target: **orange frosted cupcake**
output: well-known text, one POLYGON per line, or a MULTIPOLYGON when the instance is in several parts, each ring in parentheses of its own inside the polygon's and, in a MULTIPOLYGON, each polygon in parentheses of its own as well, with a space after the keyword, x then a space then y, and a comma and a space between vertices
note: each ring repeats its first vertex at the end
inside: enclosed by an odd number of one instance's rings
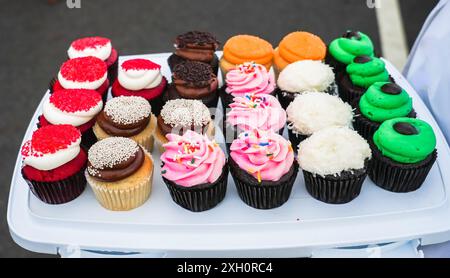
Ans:
POLYGON ((320 37, 317 36, 308 32, 297 31, 291 33, 287 35, 283 38, 274 52, 274 69, 277 76, 286 66, 294 62, 302 60, 324 60, 326 55, 326 46, 320 37))
POLYGON ((248 62, 254 62, 265 66, 268 71, 272 65, 273 55, 273 48, 270 43, 258 37, 249 35, 238 35, 231 38, 224 44, 223 55, 220 61, 220 67, 224 77, 229 70, 234 69, 238 65, 248 62))

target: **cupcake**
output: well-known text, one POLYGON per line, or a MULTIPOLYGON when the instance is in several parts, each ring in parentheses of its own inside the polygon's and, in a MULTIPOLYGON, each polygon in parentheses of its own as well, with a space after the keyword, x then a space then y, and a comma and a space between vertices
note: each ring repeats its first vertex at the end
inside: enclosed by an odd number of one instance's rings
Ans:
POLYGON ((165 93, 163 98, 164 102, 171 100, 183 98, 186 99, 194 99, 202 101, 208 108, 216 108, 218 100, 218 79, 214 74, 210 65, 201 62, 191 61, 186 61, 176 65, 173 70, 172 75, 172 82, 165 93))
POLYGON ((153 135, 156 127, 156 117, 152 113, 152 109, 149 103, 144 98, 135 96, 121 96, 109 100, 106 104, 102 112, 97 116, 95 124, 93 128, 96 137, 100 140, 111 137, 125 137, 133 140, 143 147, 149 152, 152 152, 154 143, 153 135))
POLYGON ((270 94, 274 96, 276 95, 275 87, 276 85, 273 74, 268 72, 264 66, 250 62, 246 62, 229 71, 226 75, 225 85, 220 90, 222 105, 225 111, 233 101, 233 98, 238 97, 243 97, 249 93, 257 95, 262 94, 270 94))
POLYGON ((348 31, 340 37, 336 39, 331 42, 328 49, 326 60, 327 63, 334 68, 336 75, 338 75, 345 72, 347 65, 351 64, 356 57, 361 56, 367 56, 374 57, 374 47, 370 37, 363 33, 358 31, 348 31))
POLYGON ((295 150, 300 142, 301 142, 314 133, 320 130, 330 127, 352 127, 353 115, 353 110, 350 105, 342 101, 339 97, 317 92, 311 92, 298 95, 286 110, 287 114, 288 128, 289 138, 295 150))
POLYGON ((71 125, 50 125, 37 129, 33 134, 31 140, 26 141, 21 150, 23 161, 22 175, 34 195, 43 202, 50 204, 61 204, 69 202, 75 199, 83 192, 86 185, 86 180, 84 176, 84 171, 86 167, 87 157, 86 152, 80 147, 81 139, 81 135, 80 131, 71 125))
POLYGON ((226 116, 226 124, 224 124, 224 130, 225 140, 228 150, 233 140, 236 139, 238 134, 244 131, 250 132, 255 129, 266 131, 271 130, 280 134, 282 134, 286 123, 286 113, 278 101, 274 96, 265 94, 245 94, 243 97, 234 97, 234 102, 230 105, 231 109, 226 116))
POLYGON ((298 172, 298 165, 294 158, 294 154, 290 142, 285 139, 280 135, 272 131, 268 131, 252 130, 254 131, 241 133, 238 139, 234 140, 230 148, 229 165, 231 173, 236 185, 240 198, 249 206, 259 209, 270 209, 278 207, 284 204, 288 199, 298 172))
POLYGON ((93 132, 92 128, 94 125, 97 114, 101 112, 103 106, 103 102, 100 94, 93 90, 81 89, 65 89, 54 92, 45 102, 44 101, 42 114, 39 118, 38 127, 42 127, 50 125, 68 124, 78 128, 82 135, 81 145, 88 148, 94 144, 97 140, 97 139, 93 132))
POLYGON ((322 61, 325 59, 326 51, 326 46, 320 37, 317 36, 308 32, 300 31, 290 33, 283 38, 274 52, 274 69, 276 76, 288 65, 294 62, 302 60, 313 60, 322 61))
POLYGON ((383 122, 375 133, 371 142, 371 146, 373 151, 373 158, 369 166, 369 176, 375 184, 384 189, 394 192, 410 192, 419 189, 423 183, 437 158, 436 143, 436 138, 432 128, 428 123, 418 119, 402 117, 388 120, 383 122))
POLYGON ((182 136, 175 134, 167 134, 168 143, 164 144, 165 151, 161 156, 162 165, 161 170, 162 177, 168 188, 173 201, 185 209, 195 212, 199 212, 211 209, 216 206, 224 199, 227 187, 228 173, 225 156, 219 145, 212 141, 206 136, 202 135, 190 130, 189 130, 182 136))
POLYGON ((385 62, 378 58, 367 56, 359 56, 354 59, 352 63, 347 66, 346 73, 342 74, 338 80, 339 96, 345 101, 351 104, 359 97, 361 97, 372 84, 376 82, 386 82, 393 81, 390 77, 388 72, 385 67, 385 62))
POLYGON ((174 67, 181 62, 188 60, 201 62, 209 64, 213 70, 214 73, 217 77, 219 64, 219 60, 215 52, 219 46, 219 42, 212 34, 208 32, 195 31, 191 31, 180 35, 176 37, 174 43, 175 51, 168 59, 168 63, 172 72, 174 67))
POLYGON ((158 116, 163 105, 163 92, 165 91, 167 84, 167 80, 161 73, 161 66, 147 59, 142 59, 138 58, 124 61, 119 67, 117 80, 113 83, 111 92, 113 97, 122 96, 137 96, 142 97, 149 101, 152 108, 152 112, 158 116))
POLYGON ((50 88, 50 93, 60 90, 67 89, 88 89, 97 91, 102 97, 104 102, 107 100, 107 92, 110 84, 107 78, 107 66, 101 59, 91 56, 87 57, 83 57, 71 59, 62 64, 58 73, 58 78, 51 81, 50 88))
POLYGON ((88 152, 88 165, 85 174, 88 183, 92 189, 98 202, 106 209, 116 211, 127 211, 138 207, 145 203, 149 197, 151 191, 154 165, 152 158, 143 148, 134 141, 128 138, 120 137, 110 137, 98 142, 91 147, 88 152))
POLYGON ((415 118, 416 114, 412 105, 412 99, 407 92, 395 83, 385 82, 376 82, 369 87, 362 97, 355 100, 356 113, 355 118, 354 127, 366 140, 370 140, 375 132, 379 127, 381 123, 387 120, 399 117, 408 117, 415 118))
POLYGON ((286 109, 297 95, 307 92, 324 92, 330 94, 336 94, 336 88, 334 74, 331 67, 319 61, 305 60, 292 63, 285 67, 278 77, 277 82, 278 87, 277 89, 278 97, 283 108, 286 109))
POLYGON ((306 188, 310 195, 316 199, 323 202, 333 204, 341 204, 350 202, 359 195, 364 181, 367 175, 367 164, 371 157, 371 150, 368 143, 356 132, 346 127, 331 127, 319 131, 315 133, 300 144, 298 150, 298 161, 303 173, 306 188))
POLYGON ((214 122, 208 109, 200 100, 176 99, 175 100, 171 100, 166 103, 161 111, 161 113, 157 118, 157 125, 155 133, 155 137, 160 146, 162 146, 168 142, 166 135, 172 133, 182 135, 189 130, 197 131, 195 132, 206 135, 211 138, 214 137, 214 122))
POLYGON ((238 35, 230 38, 225 44, 223 50, 223 55, 219 63, 222 75, 224 81, 227 73, 238 65, 248 62, 254 62, 262 65, 269 71, 272 65, 273 53, 273 46, 268 42, 258 37, 249 35, 238 35))
POLYGON ((91 56, 97 57, 106 63, 108 69, 108 73, 109 81, 112 85, 117 76, 118 62, 118 54, 117 50, 112 47, 112 44, 110 39, 102 37, 84 37, 76 40, 72 42, 67 52, 69 59, 91 56))

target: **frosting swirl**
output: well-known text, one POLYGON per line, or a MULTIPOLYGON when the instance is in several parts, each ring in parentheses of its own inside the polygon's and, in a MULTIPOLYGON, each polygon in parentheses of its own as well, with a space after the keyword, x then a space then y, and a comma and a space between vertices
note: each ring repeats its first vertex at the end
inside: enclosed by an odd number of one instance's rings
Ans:
POLYGON ((385 156, 395 161, 402 163, 416 163, 424 160, 435 150, 436 144, 436 138, 432 128, 428 123, 418 119, 404 117, 402 118, 396 118, 384 121, 375 133, 373 139, 376 146, 381 152, 385 156))
POLYGON ((225 156, 222 150, 214 141, 210 141, 208 137, 189 130, 183 137, 175 134, 169 134, 165 137, 170 141, 164 145, 165 151, 161 156, 161 160, 164 164, 161 169, 161 173, 163 177, 181 186, 190 187, 207 183, 214 183, 221 175, 226 161, 225 156))
POLYGON ((86 57, 83 57, 71 59, 65 62, 61 67, 58 73, 58 80, 62 87, 66 89, 88 89, 95 90, 104 84, 107 79, 107 67, 105 62, 98 58, 90 56, 86 57))
POLYGON ((389 119, 400 117, 404 117, 410 114, 412 110, 412 98, 410 98, 407 92, 396 84, 387 82, 376 82, 369 87, 365 94, 362 95, 359 103, 359 107, 362 115, 374 122, 382 122, 389 119))
POLYGON ((161 82, 163 77, 160 70, 161 66, 150 61, 146 59, 131 59, 122 63, 119 68, 118 75, 118 81, 120 85, 126 89, 136 91, 146 89, 151 89, 157 87, 161 82))
POLYGON ((112 51, 112 45, 110 40, 106 38, 100 37, 87 37, 85 38, 81 38, 74 41, 70 46, 67 52, 70 59, 82 57, 93 56, 98 58, 104 61, 108 59, 111 55, 112 51))
POLYGON ((254 61, 254 62, 265 66, 268 71, 270 68, 273 57, 273 48, 271 44, 263 39, 255 36, 249 35, 238 35, 230 38, 225 44, 223 50, 223 57, 229 64, 234 65, 238 65, 247 62, 254 61))
POLYGON ((329 52, 334 58, 340 62, 348 65, 358 56, 366 55, 373 57, 374 55, 374 49, 373 44, 370 38, 365 34, 361 32, 357 32, 347 31, 343 36, 332 41, 329 46, 329 52))
POLYGON ((278 134, 272 131, 263 131, 254 129, 250 132, 244 132, 240 134, 238 139, 234 140, 230 148, 230 155, 234 162, 242 169, 246 171, 260 182, 263 181, 277 181, 290 170, 294 161, 294 154, 292 148, 291 143, 278 134))
POLYGON ((389 82, 389 74, 386 69, 384 61, 380 59, 375 57, 363 56, 359 56, 354 59, 352 63, 348 65, 346 70, 353 84, 360 87, 367 88, 371 85, 376 82, 389 82))
POLYGON ((264 66, 250 62, 239 65, 236 69, 230 70, 226 75, 226 92, 231 94, 236 97, 244 97, 244 95, 248 93, 257 94, 269 94, 273 92, 275 88, 275 82, 273 74, 268 72, 264 66))
POLYGON ((214 58, 215 52, 220 44, 215 37, 211 33, 205 32, 195 31, 191 31, 176 37, 174 45, 176 49, 175 54, 186 59, 191 60, 199 61, 207 63, 211 62, 214 58))
POLYGON ((227 115, 227 122, 234 126, 236 126, 241 130, 246 131, 250 131, 254 129, 268 130, 272 130, 276 132, 283 128, 286 122, 286 113, 276 98, 271 95, 265 94, 246 94, 242 97, 235 97, 232 104, 230 104, 231 111, 227 115))

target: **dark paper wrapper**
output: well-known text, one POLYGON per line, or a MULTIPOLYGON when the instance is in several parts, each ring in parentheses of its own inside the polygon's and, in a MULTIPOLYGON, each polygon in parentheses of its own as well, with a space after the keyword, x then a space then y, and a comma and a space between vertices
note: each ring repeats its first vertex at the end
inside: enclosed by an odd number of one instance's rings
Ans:
POLYGON ((155 116, 159 116, 163 106, 164 106, 165 102, 164 103, 163 98, 164 90, 163 93, 157 97, 153 99, 149 100, 149 102, 151 106, 152 112, 155 116))
POLYGON ((67 203, 73 200, 79 196, 84 190, 86 186, 86 179, 84 173, 84 168, 83 168, 75 174, 63 180, 52 182, 41 182, 29 180, 22 174, 30 189, 33 194, 39 199, 44 202, 48 204, 60 204, 67 203))
POLYGON ((93 145, 98 141, 96 140, 98 140, 93 131, 93 129, 92 127, 90 128, 82 134, 81 146, 82 146, 87 150, 93 145))
POLYGON ((243 202, 252 207, 258 209, 273 209, 282 206, 289 198, 296 178, 298 173, 298 163, 295 161, 287 174, 283 176, 280 180, 275 182, 267 181, 263 181, 260 183, 252 176, 245 171, 239 168, 239 166, 229 157, 230 165, 230 170, 236 186, 239 195, 243 202))
POLYGON ((325 63, 332 67, 335 74, 336 80, 338 80, 337 77, 342 73, 346 71, 346 69, 347 65, 341 62, 340 62, 333 57, 329 51, 328 47, 325 59, 325 63))
MULTIPOLYGON (((183 98, 177 91, 174 85, 173 84, 169 84, 167 88, 163 93, 163 101, 165 104, 168 100, 179 99, 183 99, 183 98)), ((209 108, 216 108, 218 103, 219 96, 218 92, 219 88, 218 89, 207 96, 199 99, 196 99, 201 101, 209 108)))
POLYGON ((226 194, 228 175, 228 167, 225 165, 222 173, 216 182, 209 184, 204 184, 192 187, 183 187, 163 177, 163 179, 167 187, 174 202, 185 209, 195 212, 205 211, 213 208, 219 204, 224 198, 226 194))
MULTIPOLYGON (((338 86, 339 96, 342 100, 348 103, 354 107, 355 109, 355 100, 360 97, 366 92, 367 88, 360 87, 353 84, 348 74, 346 73, 342 73, 339 77, 337 85, 338 86)), ((395 80, 390 76, 389 75, 390 82, 395 83, 395 80)))
POLYGON ((116 61, 111 65, 109 66, 107 70, 108 72, 108 78, 111 85, 113 84, 117 77, 118 73, 118 59, 119 55, 118 53, 116 61))
MULTIPOLYGON (((172 54, 168 59, 168 64, 171 71, 172 72, 174 67, 178 64, 186 60, 186 59, 179 56, 175 54, 172 54)), ((212 68, 213 72, 217 77, 218 73, 219 65, 219 60, 216 54, 214 54, 214 58, 213 59, 209 64, 212 68)))
POLYGON ((304 140, 308 138, 310 136, 294 133, 292 129, 288 128, 288 136, 290 141, 292 145, 292 147, 295 153, 297 153, 298 149, 298 145, 304 140))
MULTIPOLYGON (((354 121, 353 125, 355 130, 364 138, 368 141, 372 139, 374 134, 381 124, 381 123, 376 122, 372 121, 363 115, 362 114, 359 108, 359 102, 360 98, 358 98, 354 100, 355 114, 354 121)), ((416 112, 413 110, 406 116, 412 118, 416 118, 416 112)))
MULTIPOLYGON (((299 95, 299 93, 293 93, 284 91, 277 87, 275 90, 278 97, 278 99, 282 107, 286 110, 291 102, 295 99, 295 97, 299 95)), ((333 83, 333 84, 328 87, 325 91, 325 93, 327 93, 331 95, 335 95, 336 89, 336 84, 333 83)))
POLYGON ((364 181, 367 175, 366 168, 353 173, 347 172, 337 176, 331 176, 331 175, 323 177, 319 175, 315 175, 307 171, 303 170, 305 185, 307 190, 311 196, 320 201, 331 204, 342 204, 350 202, 359 195, 364 181))
POLYGON ((404 164, 396 162, 382 155, 382 154, 374 144, 373 141, 369 141, 372 149, 373 157, 369 164, 368 174, 371 180, 378 186, 389 191, 402 193, 411 192, 419 189, 424 182, 428 174, 437 158, 437 152, 436 150, 423 161, 413 164, 404 164))

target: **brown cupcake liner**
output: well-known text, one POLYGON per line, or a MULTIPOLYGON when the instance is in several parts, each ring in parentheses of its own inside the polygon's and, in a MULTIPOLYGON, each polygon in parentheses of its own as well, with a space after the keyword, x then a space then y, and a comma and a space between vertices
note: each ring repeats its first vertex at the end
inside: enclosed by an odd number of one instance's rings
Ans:
POLYGON ((39 199, 45 203, 54 205, 67 203, 75 199, 82 194, 86 186, 86 179, 84 173, 84 167, 73 175, 65 179, 57 181, 51 182, 45 182, 35 181, 28 179, 22 171, 22 175, 27 183, 29 187, 31 192, 39 199))
MULTIPOLYGON (((171 72, 172 72, 175 66, 180 63, 187 60, 188 59, 186 59, 175 54, 171 54, 173 55, 170 55, 167 61, 171 72)), ((215 53, 214 56, 213 60, 209 63, 208 63, 212 68, 213 73, 217 76, 218 76, 219 62, 218 56, 215 53)))
POLYGON ((224 165, 222 173, 218 179, 213 183, 203 184, 191 187, 183 187, 163 177, 163 179, 167 187, 174 202, 185 209, 195 212, 202 212, 216 207, 224 198, 226 194, 228 177, 228 166, 224 165))
POLYGON ((290 128, 288 128, 288 133, 289 141, 291 142, 294 152, 297 153, 298 151, 298 147, 301 142, 309 137, 308 135, 304 135, 294 132, 294 130, 290 128))
MULTIPOLYGON (((291 102, 301 93, 293 93, 281 90, 278 86, 275 90, 276 90, 276 94, 278 95, 278 99, 282 107, 286 110, 291 102)), ((332 95, 338 95, 337 90, 337 86, 334 82, 323 92, 332 95)))
POLYGON ((107 70, 108 74, 108 78, 111 85, 113 84, 117 77, 118 73, 118 68, 119 54, 119 52, 116 60, 113 64, 109 66, 107 70))
POLYGON ((360 193, 362 186, 367 175, 366 168, 353 173, 347 172, 337 176, 331 176, 331 175, 323 177, 319 175, 316 175, 307 171, 303 170, 303 174, 306 188, 310 195, 314 198, 325 203, 334 204, 342 204, 347 203, 355 199, 360 193))
POLYGON ((414 191, 420 188, 424 182, 437 158, 437 152, 436 150, 423 161, 412 164, 404 164, 396 162, 389 158, 382 155, 382 154, 371 140, 370 143, 372 149, 373 157, 369 164, 368 174, 371 180, 378 186, 386 190, 393 192, 405 193, 414 191))
POLYGON ((293 186, 298 173, 298 164, 295 160, 291 167, 290 171, 279 180, 275 182, 267 181, 263 181, 260 183, 252 176, 245 171, 239 168, 239 167, 230 157, 229 159, 230 171, 234 180, 238 193, 242 201, 253 208, 260 209, 273 209, 282 206, 289 199, 293 186))

